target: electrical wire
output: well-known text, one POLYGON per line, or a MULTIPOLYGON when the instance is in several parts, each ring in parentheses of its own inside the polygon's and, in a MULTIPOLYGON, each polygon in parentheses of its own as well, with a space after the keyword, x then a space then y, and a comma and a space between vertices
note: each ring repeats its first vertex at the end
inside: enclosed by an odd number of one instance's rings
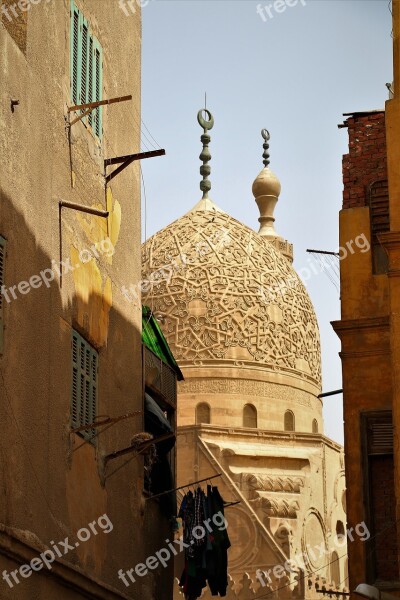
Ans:
POLYGON ((144 126, 146 130, 149 134, 152 139, 158 148, 161 149, 161 147, 160 145, 155 139, 150 132, 142 118, 141 117, 141 121, 144 126))

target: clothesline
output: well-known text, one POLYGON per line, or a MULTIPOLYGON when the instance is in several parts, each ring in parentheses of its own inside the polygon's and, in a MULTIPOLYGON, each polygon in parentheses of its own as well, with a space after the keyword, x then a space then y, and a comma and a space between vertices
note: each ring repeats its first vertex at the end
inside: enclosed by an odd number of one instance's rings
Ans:
POLYGON ((153 499, 161 496, 167 494, 195 485, 202 482, 209 481, 215 478, 221 477, 221 474, 216 474, 216 475, 192 482, 170 490, 162 492, 158 494, 147 497, 146 500, 153 499))

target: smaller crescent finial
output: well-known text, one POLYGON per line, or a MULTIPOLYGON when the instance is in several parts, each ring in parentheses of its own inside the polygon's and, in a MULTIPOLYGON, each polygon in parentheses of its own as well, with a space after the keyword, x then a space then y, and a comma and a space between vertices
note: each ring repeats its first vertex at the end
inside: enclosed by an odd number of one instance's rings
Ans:
POLYGON ((208 130, 212 129, 214 123, 214 119, 210 111, 205 108, 199 111, 197 117, 198 122, 205 132, 201 136, 201 140, 203 144, 203 149, 199 157, 203 164, 200 168, 200 173, 204 179, 200 183, 200 188, 203 193, 203 198, 208 198, 208 193, 211 188, 211 183, 208 178, 211 173, 211 166, 208 164, 211 159, 211 155, 208 146, 211 140, 208 130), (203 111, 208 119, 207 121, 203 116, 203 111))
POLYGON ((264 128, 264 129, 261 130, 261 134, 264 140, 263 149, 264 147, 263 158, 263 163, 266 168, 270 163, 270 155, 268 151, 269 150, 269 146, 268 142, 270 139, 270 134, 268 130, 264 128))

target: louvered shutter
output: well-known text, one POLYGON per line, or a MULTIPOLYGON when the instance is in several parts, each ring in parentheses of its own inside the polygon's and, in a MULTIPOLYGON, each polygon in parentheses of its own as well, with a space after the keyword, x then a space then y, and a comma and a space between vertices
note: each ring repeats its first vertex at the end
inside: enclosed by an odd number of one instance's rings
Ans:
MULTIPOLYGON (((90 403, 89 414, 90 422, 93 423, 97 415, 97 383, 98 363, 98 359, 96 351, 92 351, 91 358, 91 366, 90 375, 91 379, 90 396, 90 403)), ((93 428, 90 432, 91 436, 95 434, 95 431, 93 428)))
MULTIPOLYGON (((94 101, 102 101, 102 49, 97 39, 93 37, 93 79, 92 83, 93 89, 93 95, 94 101)), ((93 111, 94 117, 93 128, 96 135, 100 140, 102 136, 102 107, 98 107, 93 111)))
POLYGON ((391 415, 387 415, 377 416, 368 418, 367 431, 367 436, 368 454, 371 455, 393 454, 393 427, 391 415))
POLYGON ((72 0, 71 3, 71 22, 70 45, 70 71, 71 93, 71 97, 74 104, 81 104, 81 93, 82 53, 82 15, 72 0))
MULTIPOLYGON (((5 266, 6 248, 6 244, 5 239, 0 236, 0 291, 5 282, 5 266)), ((0 354, 4 353, 3 352, 4 336, 4 298, 1 292, 0 294, 0 354)))
MULTIPOLYGON (((72 387, 71 410, 71 422, 73 428, 88 425, 94 422, 97 414, 97 394, 98 386, 97 382, 98 366, 98 353, 90 346, 91 345, 74 330, 72 333, 72 387)), ((83 430, 80 434, 86 439, 91 439, 95 432, 94 428, 87 430, 83 430)))
MULTIPOLYGON (((80 99, 80 104, 86 104, 88 101, 89 80, 88 76, 89 70, 89 45, 90 47, 89 38, 90 40, 88 22, 82 16, 81 44, 81 67, 80 88, 81 92, 80 99)), ((85 108, 81 111, 84 112, 85 108)))
MULTIPOLYGON (((103 72, 103 66, 102 47, 96 38, 91 34, 89 24, 75 4, 74 0, 71 0, 71 37, 70 44, 71 48, 70 63, 71 97, 74 104, 84 104, 102 100, 103 72)), ((98 107, 82 120, 90 125, 95 135, 100 139, 102 138, 102 107, 98 107)))
MULTIPOLYGON (((94 95, 93 90, 93 71, 94 57, 93 38, 91 35, 89 38, 89 48, 88 57, 89 61, 88 66, 88 103, 93 102, 94 95)), ((93 127, 94 116, 94 111, 89 113, 88 120, 90 126, 93 127)))
POLYGON ((72 429, 81 426, 81 406, 80 389, 81 385, 80 380, 79 355, 79 337, 77 333, 73 331, 72 336, 72 387, 71 410, 71 419, 72 429))
POLYGON ((372 249, 373 271, 376 275, 388 272, 388 256, 386 251, 379 240, 379 235, 389 231, 390 227, 389 206, 389 193, 387 180, 380 180, 371 185, 369 197, 372 249))

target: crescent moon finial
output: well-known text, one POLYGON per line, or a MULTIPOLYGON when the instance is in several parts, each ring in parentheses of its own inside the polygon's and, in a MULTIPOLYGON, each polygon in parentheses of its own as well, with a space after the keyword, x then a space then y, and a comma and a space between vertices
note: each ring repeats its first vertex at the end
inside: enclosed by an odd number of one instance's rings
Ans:
POLYGON ((208 146, 211 140, 208 130, 212 129, 214 123, 214 119, 210 111, 205 108, 200 110, 197 115, 197 119, 204 132, 201 136, 201 140, 203 144, 203 148, 199 158, 203 163, 200 168, 200 173, 203 178, 199 185, 203 193, 203 198, 208 198, 208 193, 211 188, 211 183, 208 178, 211 173, 211 166, 208 164, 211 159, 211 155, 208 146), (205 118, 203 115, 205 112, 205 118))
POLYGON ((268 143, 270 139, 270 134, 268 130, 264 128, 264 129, 261 130, 261 134, 264 140, 263 149, 264 149, 263 156, 263 163, 266 168, 270 163, 270 159, 269 161, 270 155, 268 151, 269 149, 269 145, 268 143))

